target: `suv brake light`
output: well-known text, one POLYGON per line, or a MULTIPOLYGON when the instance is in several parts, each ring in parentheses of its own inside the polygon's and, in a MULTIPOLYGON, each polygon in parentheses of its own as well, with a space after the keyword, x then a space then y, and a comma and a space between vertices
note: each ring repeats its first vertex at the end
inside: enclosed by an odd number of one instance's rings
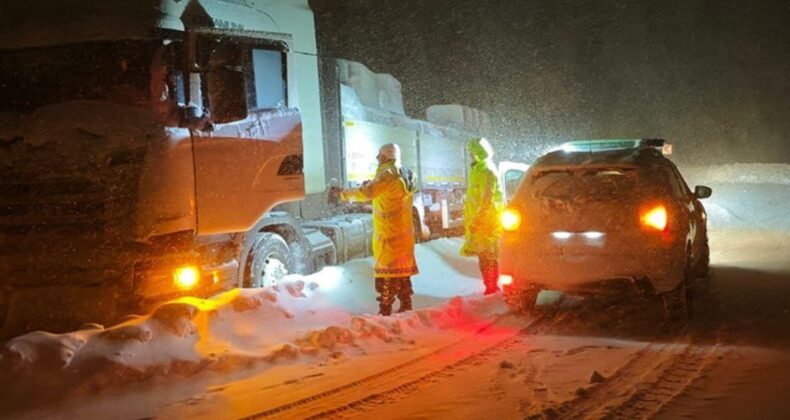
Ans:
POLYGON ((668 218, 666 209, 663 205, 659 205, 641 214, 640 220, 643 226, 649 227, 661 231, 666 230, 668 218))

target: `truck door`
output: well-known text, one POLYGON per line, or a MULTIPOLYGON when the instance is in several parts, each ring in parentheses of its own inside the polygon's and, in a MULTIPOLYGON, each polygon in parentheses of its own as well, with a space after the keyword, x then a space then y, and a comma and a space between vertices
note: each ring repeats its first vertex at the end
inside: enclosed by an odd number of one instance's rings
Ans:
POLYGON ((189 78, 190 104, 201 109, 209 122, 192 130, 194 149, 198 234, 210 234, 246 231, 253 227, 263 215, 278 203, 302 199, 305 193, 303 170, 301 120, 298 111, 288 107, 286 67, 286 50, 284 44, 261 39, 210 33, 191 33, 190 37, 189 78))

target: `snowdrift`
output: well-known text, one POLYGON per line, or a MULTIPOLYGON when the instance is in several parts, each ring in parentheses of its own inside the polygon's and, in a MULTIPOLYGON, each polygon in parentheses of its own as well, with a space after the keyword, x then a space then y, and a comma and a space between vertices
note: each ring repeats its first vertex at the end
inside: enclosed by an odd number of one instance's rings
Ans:
POLYGON ((697 166, 681 166, 681 172, 687 179, 690 184, 692 183, 704 185, 708 183, 719 184, 767 184, 790 185, 790 164, 774 163, 776 164, 760 163, 736 163, 732 164, 697 166))
POLYGON ((705 185, 713 187, 713 196, 703 201, 709 217, 709 229, 714 230, 729 229, 775 231, 790 231, 790 219, 786 214, 787 202, 790 197, 790 164, 729 164, 723 165, 681 167, 681 171, 692 188, 696 185, 705 185))
POLYGON ((182 298, 162 304, 149 314, 135 317, 108 329, 94 324, 72 333, 56 334, 38 331, 9 340, 0 350, 0 384, 16 383, 15 390, 0 392, 0 404, 5 404, 18 395, 72 392, 77 393, 106 389, 146 380, 162 382, 207 371, 228 372, 271 364, 287 363, 306 357, 336 357, 344 351, 368 349, 373 346, 415 342, 419 335, 434 330, 476 328, 479 319, 491 319, 493 314, 505 312, 501 299, 477 297, 448 299, 453 291, 476 294, 483 288, 475 275, 476 265, 457 255, 460 239, 445 239, 422 245, 418 250, 418 261, 422 261, 423 275, 415 278, 416 302, 423 301, 423 306, 436 305, 387 318, 369 314, 376 308, 370 272, 372 263, 370 259, 354 261, 342 267, 330 267, 310 276, 288 276, 282 285, 261 289, 235 289, 207 299, 182 298))
POLYGON ((372 315, 357 316, 341 310, 327 311, 318 283, 297 280, 282 286, 263 289, 235 289, 208 299, 183 298, 165 303, 149 314, 106 329, 97 327, 64 334, 54 334, 38 331, 10 340, 0 352, 0 375, 7 385, 12 377, 17 384, 25 385, 70 383, 70 388, 85 389, 98 389, 146 379, 186 376, 206 370, 224 370, 252 367, 260 363, 275 363, 318 354, 323 351, 336 351, 349 346, 363 346, 377 343, 404 342, 412 339, 410 332, 419 330, 457 328, 474 322, 476 312, 488 312, 495 303, 490 299, 463 300, 457 297, 437 308, 417 310, 389 318, 372 315))

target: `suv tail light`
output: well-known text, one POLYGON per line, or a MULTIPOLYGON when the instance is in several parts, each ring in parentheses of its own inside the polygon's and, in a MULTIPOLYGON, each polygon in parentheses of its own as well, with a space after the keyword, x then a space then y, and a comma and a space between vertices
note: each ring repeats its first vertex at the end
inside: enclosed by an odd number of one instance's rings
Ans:
POLYGON ((503 212, 500 217, 500 221, 502 226, 505 231, 515 231, 520 227, 521 223, 521 217, 520 213, 516 210, 511 208, 506 208, 503 212))
POLYGON ((640 217, 640 221, 642 225, 659 231, 665 231, 667 226, 668 219, 667 210, 663 205, 659 205, 648 210, 642 213, 640 217))

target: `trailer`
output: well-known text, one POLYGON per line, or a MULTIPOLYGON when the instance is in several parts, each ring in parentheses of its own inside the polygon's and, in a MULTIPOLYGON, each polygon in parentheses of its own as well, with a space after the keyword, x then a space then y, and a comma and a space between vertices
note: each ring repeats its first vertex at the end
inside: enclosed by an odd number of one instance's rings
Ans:
POLYGON ((374 177, 376 166, 376 154, 381 146, 388 143, 399 144, 402 154, 402 164, 412 169, 417 176, 419 193, 414 196, 413 210, 417 241, 459 233, 463 225, 463 204, 469 163, 465 145, 470 138, 479 137, 489 130, 489 117, 482 111, 456 104, 430 106, 426 111, 425 119, 412 118, 404 112, 400 82, 389 74, 374 73, 363 64, 347 60, 326 58, 322 62, 322 108, 324 112, 325 138, 327 161, 337 163, 327 166, 327 178, 336 180, 345 188, 355 187, 374 177))

